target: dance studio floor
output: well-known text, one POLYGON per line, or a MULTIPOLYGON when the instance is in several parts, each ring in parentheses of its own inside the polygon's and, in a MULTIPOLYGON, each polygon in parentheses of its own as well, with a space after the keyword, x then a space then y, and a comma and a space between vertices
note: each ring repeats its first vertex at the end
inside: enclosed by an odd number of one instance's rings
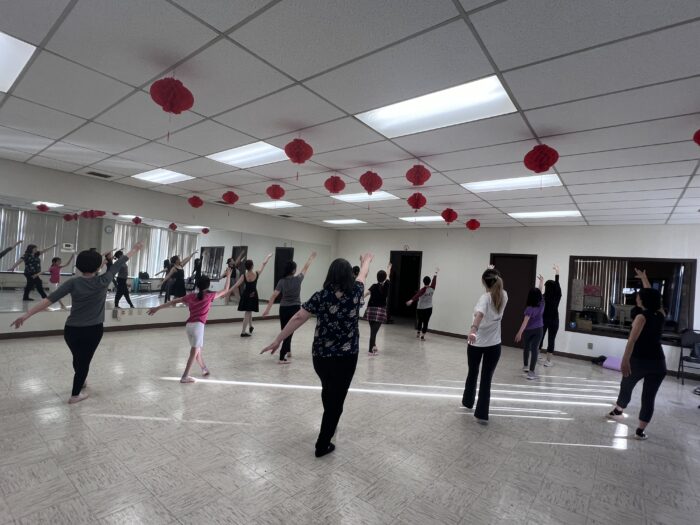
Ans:
MULTIPOLYGON (((25 311, 41 299, 39 295, 34 290, 30 296, 34 301, 26 302, 22 300, 22 292, 15 290, 5 290, 0 292, 0 312, 20 312, 25 311)), ((148 308, 156 306, 164 302, 164 297, 159 295, 157 291, 149 293, 141 293, 131 294, 130 297, 135 307, 148 308)), ((114 304, 114 293, 108 293, 106 303, 106 309, 111 310, 114 304)), ((122 299, 119 305, 123 308, 128 306, 126 300, 122 299)), ((70 305, 71 297, 67 297, 64 301, 65 305, 70 305)), ((55 304, 50 307, 51 311, 59 309, 59 305, 55 304)), ((219 300, 216 305, 223 304, 223 300, 219 300)))
POLYGON ((421 344, 410 329, 392 325, 381 329, 379 357, 371 358, 363 350, 337 438, 337 451, 319 460, 312 453, 321 413, 320 392, 310 359, 311 322, 295 336, 293 364, 282 366, 258 352, 277 330, 276 321, 258 322, 252 338, 240 339, 240 327, 220 324, 207 327, 205 356, 212 379, 185 386, 178 382, 188 351, 183 328, 106 333, 88 380, 89 399, 75 406, 67 406, 71 370, 69 353, 60 337, 2 341, 4 370, 0 378, 0 524, 126 524, 459 524, 696 524, 700 505, 700 397, 691 394, 697 382, 664 381, 646 443, 632 440, 640 391, 636 392, 627 424, 608 423, 603 417, 616 394, 617 374, 580 361, 560 359, 534 383, 520 377, 520 352, 506 348, 495 376, 490 426, 480 427, 460 403, 466 367, 465 344, 457 339, 435 336, 421 344))

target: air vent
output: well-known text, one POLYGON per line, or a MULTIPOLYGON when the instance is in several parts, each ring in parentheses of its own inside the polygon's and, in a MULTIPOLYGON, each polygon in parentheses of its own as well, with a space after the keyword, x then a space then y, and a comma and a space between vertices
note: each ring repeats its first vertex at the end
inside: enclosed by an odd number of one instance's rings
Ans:
POLYGON ((98 177, 106 179, 110 178, 114 178, 113 177, 112 175, 108 175, 106 174, 93 171, 89 171, 91 172, 87 172, 87 174, 98 177))

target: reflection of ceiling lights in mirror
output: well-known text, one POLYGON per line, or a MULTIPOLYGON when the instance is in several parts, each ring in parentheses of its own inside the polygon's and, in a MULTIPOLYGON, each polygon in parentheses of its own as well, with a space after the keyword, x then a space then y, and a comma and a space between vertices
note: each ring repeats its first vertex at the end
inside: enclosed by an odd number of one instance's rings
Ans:
POLYGON ((135 215, 134 215, 123 214, 119 216, 119 218, 126 219, 132 219, 136 217, 135 215))
POLYGON ((289 208, 297 207, 301 207, 301 205, 287 201, 279 200, 273 201, 268 201, 256 203, 251 203, 251 205, 256 207, 268 209, 289 208))
POLYGON ((43 204, 44 205, 50 208, 54 208, 63 207, 63 204, 54 203, 50 202, 42 201, 35 201, 37 202, 32 202, 33 205, 38 206, 43 204))
POLYGON ((530 212, 522 212, 508 213, 509 216, 516 219, 524 219, 547 218, 555 218, 578 217, 582 216, 578 210, 564 210, 562 211, 552 211, 530 212))
POLYGON ((332 198, 345 202, 353 203, 358 202, 393 200, 400 198, 385 191, 375 191, 370 195, 366 193, 345 194, 339 195, 331 195, 332 198))
POLYGON ((287 159, 284 150, 264 142, 258 142, 212 154, 207 156, 209 159, 230 165, 240 168, 247 168, 264 165, 281 161, 287 159))
POLYGON ((507 191, 521 189, 539 189, 541 188, 563 186, 557 174, 545 174, 541 175, 528 176, 504 179, 500 179, 471 182, 460 184, 466 189, 474 193, 479 193, 501 191, 507 191))
POLYGON ((8 92, 30 59, 36 48, 36 47, 4 33, 0 31, 0 92, 8 92))
POLYGON ((185 228, 192 229, 200 229, 207 228, 207 226, 193 225, 189 226, 185 226, 185 228))
POLYGON ((158 184, 170 184, 193 179, 193 177, 169 170, 160 168, 137 174, 131 177, 134 178, 158 184))
POLYGON ((377 131, 390 138, 402 136, 492 117, 515 112, 516 109, 496 75, 411 99, 355 115, 360 120, 377 131))
POLYGON ((443 217, 439 216, 425 216, 403 217, 398 218, 403 221, 410 222, 435 222, 444 221, 443 217))
POLYGON ((335 225, 343 225, 362 224, 366 224, 366 222, 361 220, 355 219, 328 219, 330 220, 325 220, 322 222, 335 225))

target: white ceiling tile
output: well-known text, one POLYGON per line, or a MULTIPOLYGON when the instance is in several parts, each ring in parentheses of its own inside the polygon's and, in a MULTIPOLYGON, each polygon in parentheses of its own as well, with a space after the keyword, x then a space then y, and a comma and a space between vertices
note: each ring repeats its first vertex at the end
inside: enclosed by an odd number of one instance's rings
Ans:
POLYGON ((533 135, 519 114, 511 114, 449 127, 394 139, 396 143, 417 156, 433 155, 468 148, 476 148, 531 139, 533 135))
POLYGON ((279 179, 279 183, 288 183, 303 188, 314 188, 325 191, 324 186, 323 186, 326 179, 333 175, 339 176, 344 182, 349 183, 352 179, 341 173, 337 172, 329 172, 325 172, 310 174, 300 174, 298 180, 295 175, 279 179))
POLYGON ((96 119, 97 121, 133 134, 150 139, 154 139, 166 136, 168 132, 173 132, 201 120, 199 116, 189 111, 176 115, 168 114, 152 101, 149 96, 142 92, 137 92, 96 119))
POLYGON ((180 131, 170 134, 169 138, 159 140, 159 142, 174 147, 200 155, 206 155, 230 149, 254 142, 252 138, 215 122, 208 120, 196 124, 180 131))
POLYGON ((81 168, 85 164, 78 164, 54 159, 40 156, 36 155, 27 163, 34 165, 58 170, 68 172, 73 172, 81 168))
POLYGON ((24 162, 32 156, 32 153, 23 152, 9 149, 0 146, 0 158, 17 161, 18 162, 24 162))
POLYGON ((583 194, 574 196, 574 200, 578 203, 589 203, 612 202, 619 201, 622 199, 629 201, 655 201, 663 199, 669 199, 678 198, 683 190, 679 188, 675 189, 637 191, 633 186, 628 192, 624 193, 583 194))
POLYGON ((208 190, 212 190, 225 188, 225 185, 209 180, 205 179, 199 179, 195 178, 190 180, 184 181, 177 183, 171 185, 173 186, 195 192, 203 192, 208 190))
POLYGON ((413 186, 405 177, 383 178, 383 184, 382 189, 388 190, 412 188, 415 191, 422 191, 425 189, 435 186, 443 186, 453 184, 452 180, 437 172, 431 174, 430 178, 423 186, 413 186))
POLYGON ((167 166, 167 169, 195 177, 201 177, 224 173, 231 170, 230 166, 205 158, 197 158, 191 160, 167 166))
POLYGON ((386 49, 315 78, 306 83, 310 88, 350 113, 358 113, 454 86, 493 74, 493 69, 464 21, 458 20, 452 23, 386 49))
POLYGON ((170 68, 174 64, 215 37, 215 33, 164 0, 150 0, 146 2, 115 2, 111 0, 92 0, 88 2, 78 2, 48 43, 47 49, 135 86, 140 85, 170 68))
POLYGON ((538 198, 559 197, 568 196, 566 189, 562 187, 547 187, 549 188, 536 189, 501 191, 482 193, 481 197, 498 206, 498 201, 505 200, 509 200, 517 197, 524 198, 538 198))
POLYGON ((611 216, 640 216, 658 214, 664 214, 668 215, 674 209, 673 206, 658 207, 645 204, 643 207, 639 206, 632 208, 618 208, 614 206, 611 206, 607 209, 597 209, 593 210, 589 209, 583 212, 587 218, 593 218, 611 216))
MULTIPOLYGON (((416 164, 423 164, 415 158, 409 158, 404 160, 361 166, 356 167, 343 170, 343 173, 355 179, 359 179, 362 174, 368 170, 376 172, 385 180, 395 178, 399 178, 405 180, 405 173, 416 164)), ((430 171, 432 176, 437 172, 425 166, 430 171)), ((428 181, 431 182, 432 178, 428 181)))
POLYGON ((238 170, 225 173, 205 177, 208 179, 232 187, 236 187, 240 185, 260 182, 265 180, 265 177, 255 174, 245 170, 238 170))
POLYGON ((13 150, 19 152, 34 154, 42 150, 54 142, 54 141, 47 138, 0 126, 0 146, 9 150, 13 150))
POLYGON ((276 137, 266 141, 276 146, 282 148, 293 139, 301 137, 314 148, 314 156, 312 160, 317 161, 316 155, 325 152, 379 141, 384 138, 353 118, 348 117, 305 129, 302 133, 292 133, 276 137))
POLYGON ((564 2, 557 0, 520 0, 516 2, 504 2, 474 14, 471 19, 498 66, 503 69, 537 61, 662 27, 700 16, 700 4, 694 0, 681 0, 673 2, 673 8, 656 0, 641 0, 614 2, 606 0, 589 0, 585 2, 564 2))
POLYGON ((84 119, 80 118, 13 97, 9 97, 0 108, 0 124, 13 128, 51 138, 57 139, 62 137, 84 123, 84 119))
POLYGON ((600 225, 616 225, 629 224, 633 225, 638 224, 665 224, 667 216, 664 215, 657 219, 649 218, 641 218, 613 217, 601 220, 589 220, 588 222, 591 226, 600 225))
POLYGON ((493 209, 493 206, 489 203, 481 200, 474 195, 467 193, 463 195, 437 197, 431 198, 431 203, 443 205, 445 207, 450 207, 461 214, 465 212, 481 209, 486 210, 493 209))
POLYGON ((422 0, 386 0, 379 2, 372 0, 357 0, 350 2, 339 0, 308 0, 304 2, 280 2, 252 21, 233 33, 232 37, 271 63, 299 79, 315 74, 434 25, 458 14, 451 2, 426 2, 422 0), (332 34, 332 45, 328 45, 328 36, 332 34))
POLYGON ((492 0, 460 0, 460 2, 467 13, 472 10, 488 4, 492 2, 492 0))
MULTIPOLYGON (((579 202, 578 206, 585 215, 592 211, 615 209, 613 210, 644 209, 650 209, 658 207, 673 207, 677 201, 676 197, 667 199, 645 200, 643 203, 636 200, 623 200, 600 202, 579 202)), ((615 194, 620 198, 624 199, 626 194, 615 194)))
POLYGON ((695 218, 689 217, 679 217, 671 216, 666 224, 696 224, 700 223, 700 217, 695 218))
MULTIPOLYGON (((225 192, 230 190, 231 187, 225 186, 222 188, 207 190, 200 192, 200 196, 204 197, 205 196, 213 198, 216 201, 221 201, 222 197, 225 192)), ((235 191, 239 197, 243 196, 252 195, 252 192, 247 191, 241 188, 236 188, 235 191)))
POLYGON ((152 189, 157 186, 162 186, 151 182, 142 180, 131 177, 126 177, 115 181, 116 183, 123 184, 136 187, 152 189))
POLYGON ((526 109, 637 87, 648 84, 700 74, 700 63, 695 55, 695 50, 700 23, 692 23, 681 26, 553 60, 506 73, 505 78, 520 106, 526 109))
POLYGON ((691 180, 689 184, 690 187, 696 187, 700 186, 700 175, 695 175, 691 180))
POLYGON ((177 76, 194 94, 195 101, 193 111, 209 116, 238 106, 290 84, 292 81, 255 57, 229 41, 221 40, 215 44, 179 66, 177 70, 177 76))
POLYGON ((102 160, 109 156, 108 154, 77 146, 63 142, 56 142, 48 148, 41 152, 42 156, 66 162, 69 162, 83 166, 102 160))
POLYGON ((693 206, 700 207, 700 197, 689 197, 685 196, 679 200, 678 201, 678 205, 681 206, 693 206))
POLYGON ((43 40, 57 20, 69 2, 69 0, 28 0, 16 1, 6 0, 1 3, 2 9, 2 15, 0 19, 0 31, 36 45, 43 40))
POLYGON ((483 181, 532 176, 536 174, 526 168, 522 162, 514 162, 516 163, 489 166, 485 166, 458 170, 444 171, 443 173, 455 182, 460 183, 483 181))
POLYGON ((289 133, 342 117, 343 113, 300 85, 296 85, 218 116, 216 120, 241 131, 262 139, 289 133))
POLYGON ((449 185, 430 187, 415 187, 409 186, 402 189, 391 190, 391 193, 405 199, 417 192, 423 194, 429 201, 431 197, 448 196, 455 196, 458 198, 469 192, 460 186, 455 184, 447 184, 449 185))
POLYGON ((685 142, 653 146, 640 147, 561 157, 555 166, 560 173, 568 172, 641 165, 654 163, 698 159, 698 147, 693 141, 689 140, 685 142))
POLYGON ((632 183, 626 181, 592 184, 569 185, 568 188, 572 195, 593 194, 624 192, 634 192, 647 190, 662 189, 684 188, 689 179, 686 175, 679 177, 669 177, 653 179, 644 179, 636 181, 632 183))
POLYGON ((308 160, 303 164, 295 164, 288 160, 250 168, 251 172, 270 178, 284 178, 294 182, 297 172, 301 178, 307 175, 321 172, 326 170, 326 168, 308 160))
POLYGON ((184 189, 182 188, 169 185, 159 185, 147 188, 152 191, 174 195, 180 195, 189 194, 189 190, 184 189))
POLYGON ((700 198, 700 187, 688 187, 683 196, 684 196, 684 199, 696 198, 700 198))
POLYGON ((112 154, 117 154, 145 143, 146 141, 142 138, 95 123, 91 122, 62 139, 66 142, 99 151, 112 154))
POLYGON ((156 143, 150 143, 124 153, 120 156, 133 160, 156 166, 164 166, 190 159, 195 156, 180 150, 156 143))
POLYGON ((243 2, 232 2, 229 0, 208 0, 203 2, 200 0, 175 0, 175 2, 195 15, 219 30, 226 31, 252 14, 267 4, 270 0, 247 0, 243 2))
MULTIPOLYGON (((522 207, 555 206, 569 206, 563 209, 572 209, 573 201, 568 195, 524 197, 518 198, 520 191, 514 190, 512 198, 498 199, 493 203, 501 209, 506 209, 522 207)), ((488 200, 490 192, 479 195, 488 200)))
POLYGON ((31 100, 58 110, 88 118, 92 117, 130 92, 131 87, 49 53, 43 51, 31 65, 17 85, 14 92, 17 96, 31 100), (47 90, 47 82, 49 78, 51 88, 47 90))
POLYGON ((697 163, 694 161, 681 161, 681 162, 654 164, 643 166, 622 167, 618 168, 593 170, 594 171, 581 171, 569 173, 562 173, 561 178, 565 184, 583 184, 607 182, 622 181, 634 181, 642 179, 647 179, 688 175, 692 173, 697 163))
POLYGON ((627 91, 533 110, 525 112, 529 122, 540 136, 591 129, 696 112, 698 108, 696 94, 700 89, 700 77, 698 77, 627 91))
MULTIPOLYGON (((536 223, 525 223, 525 226, 534 227, 532 226, 541 227, 549 227, 572 226, 585 226, 586 222, 582 219, 568 219, 564 220, 559 220, 555 221, 549 220, 539 221, 536 223)), ((487 224, 483 226, 490 226, 487 224)))
POLYGON ((443 171, 456 170, 474 167, 505 164, 509 163, 522 162, 524 157, 537 143, 534 141, 523 141, 521 142, 453 152, 444 154, 424 157, 421 159, 436 169, 443 171))
POLYGON ((93 171, 113 175, 129 176, 154 169, 153 166, 137 162, 116 156, 114 156, 91 165, 86 171, 93 171))
POLYGON ((319 163, 332 169, 343 169, 375 164, 391 161, 406 159, 412 156, 387 141, 384 141, 375 143, 344 149, 322 154, 315 156, 314 160, 319 163))

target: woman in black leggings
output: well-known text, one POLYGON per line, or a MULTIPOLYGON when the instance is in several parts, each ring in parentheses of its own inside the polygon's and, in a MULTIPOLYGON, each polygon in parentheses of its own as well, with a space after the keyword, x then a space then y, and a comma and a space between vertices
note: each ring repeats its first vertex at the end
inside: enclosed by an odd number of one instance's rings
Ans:
POLYGON ((36 244, 29 244, 26 249, 20 260, 15 263, 8 271, 12 271, 23 262, 25 266, 24 271, 24 275, 27 282, 23 294, 23 301, 33 301, 29 296, 30 291, 35 288, 42 298, 46 297, 43 286, 43 282, 40 277, 41 271, 41 257, 43 253, 54 248, 58 244, 57 243, 47 248, 39 250, 36 244))
POLYGON ((643 381, 639 422, 635 437, 642 440, 647 439, 645 430, 653 415, 656 395, 666 375, 666 362, 661 343, 661 337, 665 319, 659 291, 651 288, 645 272, 635 269, 637 277, 641 279, 644 286, 636 296, 637 305, 644 310, 634 318, 621 365, 622 377, 618 398, 613 410, 606 415, 609 419, 621 418, 624 410, 630 402, 633 390, 639 381, 643 381))
POLYGON ((390 276, 392 265, 390 262, 386 271, 380 270, 377 274, 377 283, 373 284, 365 294, 370 296, 366 313, 366 318, 370 327, 369 356, 375 356, 379 353, 376 344, 376 338, 382 324, 387 322, 387 300, 389 292, 390 280, 390 276))
POLYGON ((545 337, 547 337, 546 359, 543 366, 548 367, 552 366, 552 358, 555 348, 555 340, 559 325, 559 320, 558 309, 562 295, 561 288, 559 281, 559 265, 555 264, 553 268, 555 272, 555 279, 546 281, 544 285, 544 298, 545 304, 543 316, 543 331, 541 340, 538 348, 542 350, 545 337))
MULTIPOLYGON (((120 266, 117 274, 116 283, 116 290, 114 302, 114 307, 118 309, 121 298, 124 297, 131 308, 135 308, 130 298, 127 280, 128 282, 128 267, 126 263, 120 266)), ((114 259, 118 260, 123 256, 122 250, 115 252, 114 259)))

